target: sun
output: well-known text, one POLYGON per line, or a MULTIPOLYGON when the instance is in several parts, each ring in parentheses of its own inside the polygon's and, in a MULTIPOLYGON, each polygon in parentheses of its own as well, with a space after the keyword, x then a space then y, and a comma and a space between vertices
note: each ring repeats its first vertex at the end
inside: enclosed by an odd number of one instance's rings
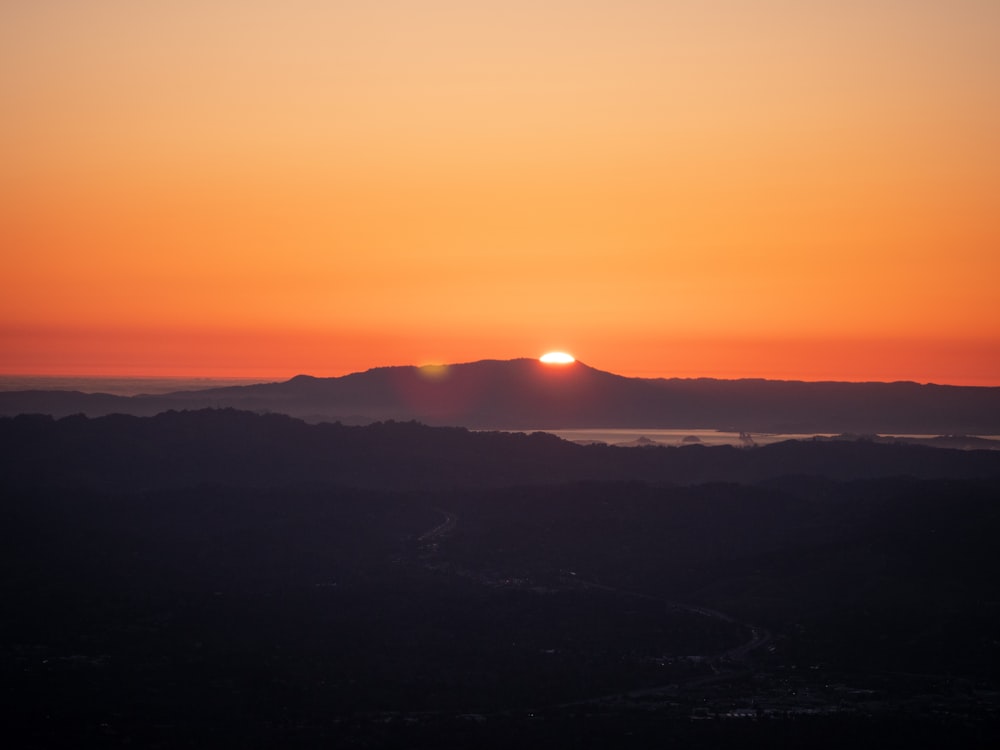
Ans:
POLYGON ((539 358, 541 362, 549 364, 569 364, 575 362, 575 358, 568 353, 555 351, 544 354, 539 358))

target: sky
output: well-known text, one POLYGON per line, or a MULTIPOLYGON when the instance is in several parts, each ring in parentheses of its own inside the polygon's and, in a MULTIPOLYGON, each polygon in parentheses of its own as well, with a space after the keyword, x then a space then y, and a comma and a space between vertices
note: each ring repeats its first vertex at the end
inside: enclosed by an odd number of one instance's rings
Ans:
POLYGON ((374 0, 370 2, 229 0, 34 0, 0 4, 0 372, 67 375, 330 376, 386 365, 503 359, 565 349, 592 366, 630 376, 875 380, 1000 385, 1000 6, 995 0, 722 0, 699 2, 656 0, 374 0))

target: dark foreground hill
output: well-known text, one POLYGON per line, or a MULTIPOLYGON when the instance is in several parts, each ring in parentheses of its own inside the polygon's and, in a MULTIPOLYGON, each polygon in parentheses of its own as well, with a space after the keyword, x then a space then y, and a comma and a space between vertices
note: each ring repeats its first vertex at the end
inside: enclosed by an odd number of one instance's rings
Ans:
POLYGON ((170 409, 230 408, 281 413, 313 421, 365 422, 391 420, 487 429, 628 428, 699 428, 788 433, 1000 434, 1000 388, 964 387, 909 383, 808 383, 795 381, 627 378, 581 364, 553 366, 529 359, 484 361, 441 367, 386 367, 336 378, 296 377, 286 382, 132 397, 57 391, 0 392, 0 414, 39 413, 62 416, 78 413, 94 416, 119 413, 148 416, 170 409))
POLYGON ((459 487, 492 487, 587 480, 633 480, 681 483, 716 481, 745 482, 796 474, 842 479, 900 476, 923 478, 1000 478, 1000 451, 966 451, 870 441, 862 439, 788 441, 753 449, 695 446, 629 449, 600 445, 579 446, 544 433, 471 432, 462 428, 436 428, 414 423, 379 423, 367 426, 311 425, 282 415, 260 415, 232 410, 204 410, 195 412, 169 412, 147 418, 118 415, 92 419, 80 416, 56 420, 42 415, 0 419, 0 477, 10 485, 83 486, 128 490, 220 484, 239 486, 283 486, 321 483, 384 489, 443 489, 459 487))
POLYGON ((137 417, 0 419, 0 678, 9 735, 17 746, 507 748, 992 747, 1000 727, 1000 454, 853 441, 784 443, 758 449, 581 447, 546 435, 510 435, 396 422, 360 427, 306 424, 287 417, 220 410, 137 417))

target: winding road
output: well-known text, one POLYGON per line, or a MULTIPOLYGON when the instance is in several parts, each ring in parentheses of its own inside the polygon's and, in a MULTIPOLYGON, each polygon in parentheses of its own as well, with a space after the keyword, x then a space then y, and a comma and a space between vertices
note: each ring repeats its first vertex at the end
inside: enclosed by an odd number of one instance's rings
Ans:
MULTIPOLYGON (((681 602, 646 593, 621 589, 574 577, 562 579, 567 588, 580 588, 606 591, 618 596, 642 599, 657 602, 669 610, 677 612, 684 612, 741 626, 750 631, 750 639, 732 648, 706 656, 704 660, 712 666, 714 674, 659 686, 644 688, 569 702, 558 706, 566 707, 676 692, 682 686, 692 687, 729 678, 743 670, 719 669, 720 663, 745 661, 750 654, 770 642, 772 635, 768 630, 751 624, 742 622, 723 612, 705 606, 681 602)), ((458 515, 435 506, 434 510, 444 516, 443 521, 417 537, 418 541, 435 545, 453 532, 457 525, 458 515)))
POLYGON ((750 631, 751 635, 749 640, 731 649, 709 656, 710 660, 742 660, 750 653, 768 643, 772 637, 769 631, 751 624, 741 622, 722 612, 708 607, 680 602, 640 592, 625 590, 574 578, 573 581, 579 586, 607 591, 623 596, 648 600, 659 602, 669 609, 676 611, 682 611, 742 626, 750 631))
POLYGON ((416 538, 421 542, 437 541, 447 536, 454 528, 457 522, 457 516, 451 512, 438 508, 433 508, 433 510, 444 515, 445 520, 441 523, 420 535, 416 538))

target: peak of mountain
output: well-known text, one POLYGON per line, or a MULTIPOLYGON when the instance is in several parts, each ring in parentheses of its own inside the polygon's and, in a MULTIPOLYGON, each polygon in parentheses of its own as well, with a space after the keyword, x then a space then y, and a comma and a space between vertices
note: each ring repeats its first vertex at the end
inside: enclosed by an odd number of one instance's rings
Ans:
POLYGON ((630 378, 597 369, 582 362, 547 364, 535 359, 522 358, 509 360, 485 360, 447 365, 379 367, 339 377, 317 377, 300 373, 287 381, 179 392, 158 396, 121 397, 67 392, 0 393, 0 414, 45 413, 60 416, 81 412, 93 417, 116 412, 147 416, 171 409, 231 408, 288 414, 311 421, 351 421, 416 420, 432 425, 453 425, 486 429, 542 429, 616 427, 744 430, 749 432, 858 433, 1000 434, 1000 388, 923 385, 910 382, 866 383, 656 378, 630 378))

